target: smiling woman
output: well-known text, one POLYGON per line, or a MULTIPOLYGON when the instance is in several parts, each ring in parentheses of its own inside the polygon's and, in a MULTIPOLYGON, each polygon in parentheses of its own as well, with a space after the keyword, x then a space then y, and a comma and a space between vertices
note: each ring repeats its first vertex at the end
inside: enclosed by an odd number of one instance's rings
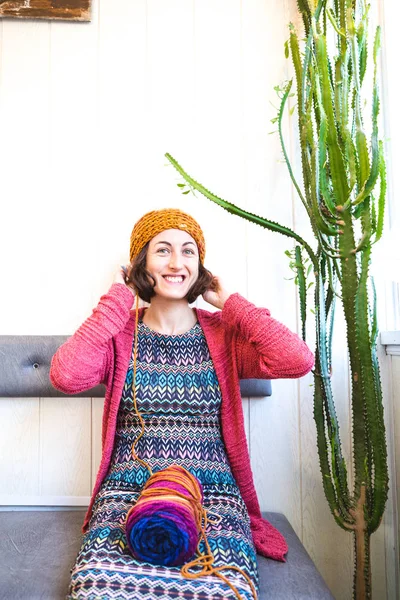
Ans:
POLYGON ((70 20, 89 21, 91 10, 91 0, 0 0, 0 17, 31 18, 57 19, 70 20))
POLYGON ((239 378, 293 378, 305 375, 313 366, 313 355, 300 338, 270 316, 268 309, 258 308, 236 293, 227 292, 220 277, 212 275, 204 266, 205 240, 199 224, 190 216, 174 208, 147 213, 135 225, 130 239, 130 267, 118 269, 111 287, 90 316, 53 357, 50 375, 53 385, 66 393, 77 393, 103 381, 107 388, 103 419, 103 454, 91 501, 83 526, 84 537, 72 574, 68 599, 109 598, 165 599, 170 598, 228 598, 257 599, 258 582, 256 552, 281 561, 288 549, 283 536, 261 516, 253 481, 245 435, 239 378), (214 312, 191 308, 190 303, 200 295, 218 311, 214 312), (139 527, 147 541, 137 535, 129 516, 138 508, 143 520, 139 527), (188 527, 193 540, 181 535, 191 515, 198 528, 188 527), (186 540, 191 551, 199 544, 192 561, 187 563, 186 540), (138 309, 138 296, 151 304, 147 309, 138 309), (153 478, 161 481, 160 493, 153 489, 153 478), (185 562, 175 562, 175 556, 186 556, 185 562), (173 562, 165 562, 165 556, 173 557, 173 562), (131 310, 135 294, 136 308, 131 310))

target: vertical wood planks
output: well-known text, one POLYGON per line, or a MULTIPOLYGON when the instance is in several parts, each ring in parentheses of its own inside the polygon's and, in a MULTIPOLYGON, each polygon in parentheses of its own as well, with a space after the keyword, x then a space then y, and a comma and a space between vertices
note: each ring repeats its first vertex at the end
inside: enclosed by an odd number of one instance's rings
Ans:
MULTIPOLYGON (((242 135, 243 122, 241 64, 241 3, 237 0, 195 0, 194 5, 194 56, 192 69, 194 73, 194 107, 192 144, 184 150, 187 157, 187 170, 217 195, 235 204, 245 207, 242 135)), ((221 208, 198 195, 194 198, 188 195, 187 210, 199 215, 200 224, 204 224, 207 247, 206 266, 217 275, 222 276, 227 289, 246 295, 246 264, 245 223, 240 219, 229 214, 221 208)), ((210 307, 200 302, 208 311, 210 307)))
POLYGON ((30 322, 18 330, 19 324, 10 329, 10 314, 23 315, 27 300, 35 307, 37 297, 33 292, 41 275, 38 266, 44 263, 44 240, 38 236, 34 225, 42 211, 41 199, 46 196, 46 185, 43 173, 47 173, 48 159, 48 127, 47 116, 49 108, 49 25, 45 22, 25 22, 23 27, 20 22, 7 20, 1 23, 0 124, 1 138, 0 151, 2 215, 0 222, 0 249, 2 278, 4 282, 10 281, 15 273, 24 273, 24 284, 30 291, 29 295, 18 293, 21 289, 21 279, 12 293, 2 295, 2 310, 0 314, 0 331, 4 333, 33 333, 36 323, 30 322))
POLYGON ((193 70, 194 52, 194 2, 185 0, 176 0, 166 3, 161 0, 149 0, 147 4, 145 78, 146 90, 144 121, 146 126, 144 151, 148 166, 152 165, 153 173, 147 169, 148 185, 147 196, 152 204, 164 206, 167 198, 172 202, 172 207, 177 203, 186 204, 186 198, 180 196, 178 189, 173 184, 170 188, 170 183, 177 178, 172 167, 163 167, 166 162, 164 155, 167 151, 178 155, 184 160, 187 146, 193 143, 192 130, 194 107, 194 74, 193 70))
POLYGON ((115 230, 118 234, 125 237, 127 248, 132 227, 143 206, 144 194, 149 191, 144 187, 147 152, 148 124, 146 120, 146 97, 147 4, 145 0, 136 1, 124 0, 117 2, 110 0, 102 0, 99 13, 97 71, 98 75, 96 128, 95 137, 97 150, 96 155, 98 179, 98 193, 108 199, 104 209, 108 211, 108 219, 104 222, 102 210, 94 214, 95 228, 93 239, 96 246, 96 256, 107 265, 116 240, 111 237, 110 243, 104 240, 115 230))
POLYGON ((91 398, 91 490, 93 489, 101 459, 102 445, 102 417, 104 405, 104 400, 99 398, 91 398))
MULTIPOLYGON (((96 265, 96 258, 90 241, 92 228, 95 227, 96 211, 108 212, 104 200, 99 202, 98 187, 96 183, 97 159, 96 131, 97 125, 97 69, 98 5, 93 10, 92 23, 76 23, 52 22, 50 36, 51 59, 50 64, 50 95, 51 109, 49 115, 50 139, 49 143, 50 161, 48 177, 49 193, 42 203, 46 219, 45 227, 48 249, 46 264, 47 286, 45 281, 41 301, 48 305, 48 314, 57 320, 57 329, 70 334, 91 313, 92 303, 87 291, 90 286, 91 275, 96 265), (55 317, 55 307, 64 307, 60 312, 55 317)), ((55 328, 54 322, 41 324, 42 333, 55 328)))
POLYGON ((389 600, 399 595, 398 519, 398 492, 396 480, 397 476, 396 472, 400 458, 398 451, 398 433, 397 429, 398 405, 396 401, 399 379, 399 373, 395 362, 396 356, 386 355, 384 346, 378 345, 378 355, 381 372, 381 377, 388 457, 389 483, 388 499, 382 521, 378 529, 371 538, 372 590, 374 597, 383 598, 389 600))
POLYGON ((89 496, 91 491, 90 455, 91 411, 90 398, 71 398, 63 399, 41 398, 40 431, 40 495, 47 496, 89 496))
MULTIPOLYGON (((393 421, 394 455, 394 466, 391 487, 395 492, 394 496, 396 500, 394 508, 394 518, 393 520, 394 526, 397 530, 397 540, 400 540, 400 522, 399 518, 400 508, 400 404, 399 400, 400 380, 400 356, 391 356, 392 388, 393 411, 394 415, 393 421)), ((394 573, 395 581, 395 588, 398 592, 400 585, 399 578, 400 576, 398 567, 399 563, 398 557, 399 549, 397 548, 396 564, 394 573)), ((393 590, 393 585, 390 585, 390 590, 393 590)))
POLYGON ((8 498, 26 496, 37 496, 39 492, 39 419, 40 411, 38 398, 0 398, 0 454, 1 458, 0 481, 0 503, 9 502, 9 500, 1 500, 2 496, 8 498))
MULTIPOLYGON (((300 382, 301 412, 302 465, 303 493, 303 542, 336 598, 351 599, 353 563, 353 539, 351 534, 344 531, 335 523, 323 490, 316 439, 316 428, 313 416, 313 392, 312 378, 300 382), (334 552, 332 548, 341 548, 340 552, 334 552)), ((332 367, 333 371, 332 386, 339 423, 343 453, 346 458, 349 472, 348 476, 350 491, 352 488, 350 433, 349 389, 346 344, 344 340, 344 326, 340 308, 337 306, 332 357, 332 367)), ((313 315, 309 313, 310 327, 313 322, 313 315)), ((314 349, 314 343, 310 346, 314 349)))
MULTIPOLYGON (((279 85, 285 77, 285 65, 283 59, 283 48, 286 32, 286 12, 283 4, 274 6, 274 19, 270 19, 270 12, 265 2, 253 1, 242 4, 242 30, 243 39, 242 70, 243 116, 244 120, 243 137, 247 207, 249 211, 290 226, 292 222, 292 208, 290 198, 290 186, 281 157, 278 135, 268 135, 276 128, 270 121, 276 114, 276 97, 274 86, 279 85)), ((257 490, 262 508, 282 512, 287 516, 297 532, 301 536, 301 512, 298 444, 299 440, 297 387, 295 381, 281 380, 272 382, 272 396, 264 400, 255 399, 250 402, 250 414, 251 458, 257 490), (286 487, 290 480, 290 494, 286 487)), ((287 262, 284 252, 289 242, 281 236, 252 224, 247 224, 248 251, 247 264, 249 299, 257 305, 269 308, 273 317, 285 323, 291 330, 296 330, 295 306, 295 291, 291 282, 285 281, 287 262)))

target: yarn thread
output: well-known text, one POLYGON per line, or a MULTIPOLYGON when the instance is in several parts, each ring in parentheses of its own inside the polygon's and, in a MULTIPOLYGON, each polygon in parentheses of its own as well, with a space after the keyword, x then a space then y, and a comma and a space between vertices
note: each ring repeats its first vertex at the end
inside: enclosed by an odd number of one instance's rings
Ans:
POLYGON ((149 471, 150 475, 135 505, 128 511, 125 524, 127 541, 134 556, 141 560, 145 560, 154 564, 164 564, 168 566, 176 566, 185 563, 181 568, 181 575, 188 579, 195 579, 208 575, 218 576, 233 592, 237 600, 244 600, 237 589, 221 572, 227 569, 239 572, 249 584, 254 600, 257 600, 257 594, 251 578, 241 569, 234 565, 214 566, 215 559, 210 547, 206 533, 207 526, 221 522, 210 519, 209 512, 203 506, 203 492, 201 484, 195 476, 179 465, 173 465, 154 474, 149 464, 137 455, 135 447, 144 433, 144 421, 137 406, 135 380, 136 382, 137 359, 139 298, 136 293, 136 314, 133 371, 133 400, 134 410, 140 422, 141 430, 132 445, 132 456, 149 471), (199 546, 203 540, 206 549, 203 554, 199 546), (198 556, 193 560, 186 562, 196 551, 198 556))

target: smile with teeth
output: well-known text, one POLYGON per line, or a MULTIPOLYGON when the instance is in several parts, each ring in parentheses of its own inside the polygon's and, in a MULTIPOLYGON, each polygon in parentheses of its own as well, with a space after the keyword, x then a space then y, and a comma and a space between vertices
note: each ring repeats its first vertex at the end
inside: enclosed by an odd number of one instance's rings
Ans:
POLYGON ((171 283, 178 283, 178 284, 183 282, 185 278, 183 275, 178 275, 174 276, 170 275, 166 275, 162 277, 167 281, 171 283))

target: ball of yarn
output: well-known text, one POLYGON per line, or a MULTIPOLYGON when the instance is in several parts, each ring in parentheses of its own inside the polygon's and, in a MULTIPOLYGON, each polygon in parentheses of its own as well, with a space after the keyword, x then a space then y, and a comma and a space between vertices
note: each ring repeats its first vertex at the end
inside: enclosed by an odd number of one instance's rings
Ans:
POLYGON ((191 474, 182 467, 174 465, 166 469, 154 473, 147 482, 136 504, 129 510, 126 520, 126 535, 128 544, 134 557, 138 559, 152 564, 168 566, 176 566, 184 564, 194 555, 198 544, 200 529, 201 509, 203 494, 200 482, 191 474))

